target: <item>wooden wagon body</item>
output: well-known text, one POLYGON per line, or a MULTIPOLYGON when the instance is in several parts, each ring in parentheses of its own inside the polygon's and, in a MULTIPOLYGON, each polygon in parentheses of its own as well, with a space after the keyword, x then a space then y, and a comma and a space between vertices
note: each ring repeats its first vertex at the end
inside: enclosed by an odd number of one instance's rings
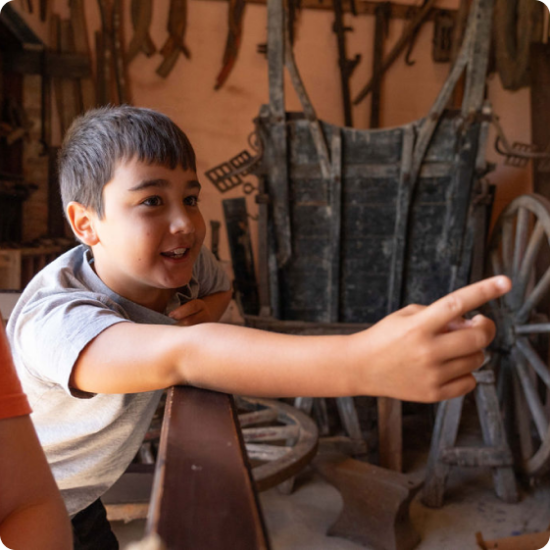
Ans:
POLYGON ((287 331, 296 332, 296 321, 309 324, 370 324, 411 302, 427 304, 469 281, 475 235, 485 231, 486 193, 479 180, 487 171, 484 152, 491 107, 483 100, 493 0, 475 0, 462 49, 447 80, 427 117, 400 127, 378 130, 358 130, 319 122, 302 83, 285 30, 283 5, 275 0, 268 4, 270 104, 262 106, 256 122, 256 136, 260 150, 253 170, 260 180, 259 207, 259 315, 247 316, 247 324, 269 328, 268 318, 277 330, 285 330, 284 321, 290 321, 287 331), (285 111, 283 68, 289 69, 291 80, 303 105, 303 113, 285 111), (462 72, 467 73, 463 109, 454 111, 445 109, 462 72))
MULTIPOLYGON (((288 140, 288 198, 289 234, 282 232, 268 242, 269 255, 276 259, 278 242, 288 238, 291 254, 287 261, 268 273, 272 279, 270 304, 275 318, 313 322, 373 323, 407 303, 429 303, 468 281, 470 267, 474 228, 471 203, 484 207, 474 173, 481 123, 474 124, 465 136, 461 130, 462 120, 458 113, 446 113, 440 122, 424 159, 413 191, 408 189, 414 139, 422 122, 395 129, 367 131, 321 124, 322 132, 340 151, 331 150, 333 158, 340 157, 332 167, 337 177, 323 179, 308 121, 290 114, 287 124, 288 140)), ((271 196, 277 196, 276 183, 270 177, 270 166, 267 160, 265 174, 266 191, 271 196)), ((259 120, 261 140, 268 146, 274 139, 270 132, 272 126, 259 120)))

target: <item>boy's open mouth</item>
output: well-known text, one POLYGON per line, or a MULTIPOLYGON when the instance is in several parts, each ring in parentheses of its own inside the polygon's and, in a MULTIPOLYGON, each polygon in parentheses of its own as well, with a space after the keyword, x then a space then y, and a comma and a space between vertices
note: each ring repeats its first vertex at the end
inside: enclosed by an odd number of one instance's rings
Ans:
POLYGON ((190 250, 187 248, 179 248, 166 252, 161 252, 161 255, 168 258, 175 259, 180 259, 184 257, 187 253, 190 250))

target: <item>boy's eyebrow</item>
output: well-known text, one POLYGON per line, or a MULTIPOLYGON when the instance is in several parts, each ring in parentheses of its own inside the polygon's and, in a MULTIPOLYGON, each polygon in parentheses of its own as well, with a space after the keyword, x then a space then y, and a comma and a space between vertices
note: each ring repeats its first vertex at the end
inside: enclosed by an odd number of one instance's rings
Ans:
POLYGON ((141 182, 135 186, 129 189, 129 191, 140 191, 147 188, 152 187, 161 188, 169 186, 169 181, 165 179, 153 179, 151 180, 145 180, 141 182))
MULTIPOLYGON (((159 178, 160 179, 145 180, 141 182, 128 190, 132 192, 139 191, 152 187, 158 188, 162 188, 166 187, 170 185, 169 181, 165 179, 159 178)), ((187 188, 196 188, 201 189, 201 183, 197 180, 190 180, 187 184, 187 188)))

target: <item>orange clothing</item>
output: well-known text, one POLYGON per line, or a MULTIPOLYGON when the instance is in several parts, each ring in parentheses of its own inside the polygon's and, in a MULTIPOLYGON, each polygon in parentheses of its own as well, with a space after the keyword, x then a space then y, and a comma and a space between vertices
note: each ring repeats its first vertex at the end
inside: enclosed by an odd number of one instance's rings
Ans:
POLYGON ((14 366, 9 345, 1 322, 0 320, 0 419, 25 415, 32 412, 26 396, 23 391, 14 366))

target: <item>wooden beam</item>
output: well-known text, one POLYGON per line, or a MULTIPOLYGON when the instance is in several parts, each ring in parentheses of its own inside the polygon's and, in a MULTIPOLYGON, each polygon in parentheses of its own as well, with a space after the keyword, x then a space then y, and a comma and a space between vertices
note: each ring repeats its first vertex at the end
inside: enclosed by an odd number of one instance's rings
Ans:
MULTIPOLYGON (((398 19, 412 19, 421 9, 422 7, 391 2, 391 17, 398 19)), ((302 0, 301 4, 302 8, 320 10, 333 10, 333 4, 332 0, 302 0)), ((357 0, 357 13, 360 14, 374 15, 377 7, 382 1, 370 0, 357 0)), ((344 12, 351 12, 350 4, 350 0, 343 0, 343 8, 344 12)), ((246 0, 247 3, 256 4, 266 4, 266 0, 246 0)), ((434 8, 427 20, 433 20, 436 12, 441 10, 434 8)), ((445 9, 445 11, 454 15, 458 11, 455 9, 445 9)), ((226 0, 213 0, 216 1, 228 1, 226 0)), ((202 0, 205 1, 213 1, 211 0, 202 0)))
POLYGON ((86 56, 81 54, 55 53, 48 52, 46 53, 22 50, 23 51, 15 51, 3 52, 2 59, 2 71, 23 74, 45 74, 52 77, 71 78, 79 79, 91 76, 90 59, 86 56))
POLYGON ((268 550, 269 546, 242 438, 238 427, 232 398, 225 394, 189 387, 174 387, 169 390, 166 407, 147 528, 147 534, 158 534, 168 548, 181 548, 197 550, 268 550))

